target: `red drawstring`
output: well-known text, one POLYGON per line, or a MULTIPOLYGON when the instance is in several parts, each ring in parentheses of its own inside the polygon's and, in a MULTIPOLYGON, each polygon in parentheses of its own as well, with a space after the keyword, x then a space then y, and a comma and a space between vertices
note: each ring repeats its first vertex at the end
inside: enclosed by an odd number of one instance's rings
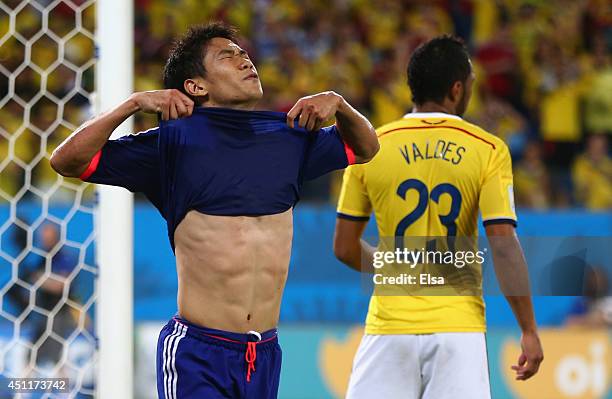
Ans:
MULTIPOLYGON (((251 372, 255 371, 256 349, 256 345, 259 344, 271 341, 277 337, 273 336, 264 340, 247 342, 247 348, 245 354, 245 359, 248 365, 246 378, 248 383, 250 380, 251 372)), ((241 344, 245 343, 238 341, 214 335, 208 334, 202 334, 206 336, 224 341, 241 344)))
POLYGON ((247 382, 250 382, 251 372, 251 371, 255 371, 255 362, 257 353, 256 352, 256 346, 258 342, 247 342, 247 349, 245 355, 245 359, 248 364, 247 373, 247 382))

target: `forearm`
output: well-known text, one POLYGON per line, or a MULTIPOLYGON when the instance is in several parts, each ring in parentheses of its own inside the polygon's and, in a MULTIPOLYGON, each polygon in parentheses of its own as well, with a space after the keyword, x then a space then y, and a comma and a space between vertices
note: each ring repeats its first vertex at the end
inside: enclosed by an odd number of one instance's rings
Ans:
POLYGON ((374 253, 376 250, 376 248, 368 243, 364 240, 360 238, 360 244, 361 266, 361 272, 370 273, 374 273, 373 263, 374 253))
POLYGON ((498 237, 490 238, 496 274, 502 291, 505 295, 508 302, 511 307, 521 329, 525 333, 536 331, 536 324, 532 304, 527 266, 518 239, 515 237, 498 237))
POLYGON ((373 255, 375 248, 362 239, 359 240, 352 243, 340 251, 336 249, 336 255, 339 260, 354 270, 359 272, 372 273, 374 270, 372 265, 373 261, 373 255))
POLYGON ((511 308, 523 333, 534 333, 537 331, 537 327, 533 310, 532 301, 530 296, 505 296, 511 308))
POLYGON ((336 124, 339 132, 343 139, 353 151, 355 155, 355 159, 356 163, 363 163, 368 161, 373 158, 378 151, 379 145, 375 130, 367 119, 350 105, 347 101, 341 98, 339 107, 336 113, 336 124))
POLYGON ((72 177, 78 177, 83 173, 96 153, 103 147, 108 140, 115 129, 127 119, 139 110, 137 103, 130 97, 113 109, 94 118, 84 123, 54 150, 50 160, 52 168, 57 172, 65 176, 72 177))

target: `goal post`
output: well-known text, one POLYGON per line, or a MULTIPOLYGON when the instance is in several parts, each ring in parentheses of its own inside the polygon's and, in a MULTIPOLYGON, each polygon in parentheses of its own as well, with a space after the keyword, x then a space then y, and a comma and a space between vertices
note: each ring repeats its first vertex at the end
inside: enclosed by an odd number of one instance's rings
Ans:
MULTIPOLYGON (((133 321, 133 195, 125 190, 106 186, 97 186, 98 204, 96 215, 98 276, 97 331, 99 342, 99 352, 97 387, 97 398, 107 398, 127 399, 133 397, 133 340, 134 336, 133 321)), ((123 101, 133 92, 133 60, 134 44, 133 2, 124 0, 97 0, 96 21, 96 36, 98 60, 96 68, 96 113, 108 110, 123 101)), ((113 137, 132 131, 133 123, 131 117, 117 129, 113 137)))

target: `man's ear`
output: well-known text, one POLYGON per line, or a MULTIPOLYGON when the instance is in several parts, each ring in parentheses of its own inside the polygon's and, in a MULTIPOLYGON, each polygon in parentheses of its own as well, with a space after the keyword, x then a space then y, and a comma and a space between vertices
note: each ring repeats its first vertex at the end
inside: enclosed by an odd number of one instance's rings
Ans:
POLYGON ((203 97, 208 94, 208 90, 204 81, 200 78, 194 78, 192 79, 188 79, 184 81, 184 88, 186 93, 192 97, 203 97))
POLYGON ((460 81, 456 81, 452 86, 449 95, 449 99, 454 103, 455 103, 459 102, 462 97, 463 90, 465 90, 464 84, 460 81))

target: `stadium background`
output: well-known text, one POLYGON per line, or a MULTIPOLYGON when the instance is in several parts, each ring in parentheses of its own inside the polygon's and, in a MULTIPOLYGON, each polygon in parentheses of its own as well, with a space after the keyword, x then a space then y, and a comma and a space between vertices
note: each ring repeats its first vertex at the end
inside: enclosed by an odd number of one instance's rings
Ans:
MULTIPOLYGON (((258 67, 265 93, 260 108, 287 111, 299 96, 335 89, 378 125, 401 116, 411 108, 410 93, 406 85, 405 66, 412 50, 422 41, 441 33, 454 33, 464 38, 472 53, 477 77, 474 96, 465 118, 502 137, 510 146, 514 164, 516 201, 519 211, 520 236, 589 236, 612 237, 612 164, 608 143, 612 127, 612 8, 609 2, 598 0, 554 1, 518 0, 376 1, 258 1, 135 0, 135 91, 160 89, 160 72, 172 38, 191 24, 221 19, 238 26, 243 36, 242 42, 258 67)), ((280 397, 310 399, 342 396, 367 305, 367 295, 358 288, 358 278, 333 258, 330 248, 340 173, 309 183, 296 210, 294 250, 281 316, 281 338, 285 355, 280 397)), ((38 100, 27 117, 35 128, 23 127, 27 111, 16 101, 2 102, 0 109, 0 159, 6 159, 13 134, 14 155, 33 168, 29 174, 19 162, 2 163, 0 185, 0 221, 12 218, 6 199, 19 196, 19 218, 25 222, 37 220, 43 211, 60 216, 70 214, 73 199, 82 192, 86 205, 94 202, 93 190, 71 180, 53 193, 50 209, 43 209, 32 190, 21 192, 27 183, 45 192, 58 181, 45 160, 33 162, 43 145, 48 153, 91 113, 89 93, 93 92, 93 40, 80 33, 65 40, 64 56, 83 73, 61 65, 44 79, 48 92, 67 101, 61 110, 48 96, 38 100), (54 124, 57 114, 68 123, 54 124)), ((537 319, 543 330, 546 359, 542 373, 530 383, 514 384, 508 369, 518 353, 518 333, 512 314, 501 297, 487 297, 488 338, 493 394, 495 399, 526 398, 552 399, 612 397, 612 343, 607 327, 591 328, 567 327, 569 317, 580 309, 580 297, 535 297, 537 319)), ((135 299, 137 396, 152 397, 153 355, 159 326, 175 312, 176 273, 163 222, 151 206, 137 198, 135 213, 135 299)), ((77 22, 74 6, 92 2, 35 0, 40 4, 53 4, 48 27, 61 38, 69 34, 77 22)), ((0 94, 9 93, 8 71, 15 72, 24 60, 24 46, 11 36, 0 45, 0 94)), ((10 255, 19 252, 19 228, 2 228, 2 259, 0 287, 11 280, 10 255)), ((13 93, 28 102, 40 89, 41 77, 34 68, 20 70, 13 93)), ((64 228, 68 241, 84 242, 91 228, 91 214, 81 208, 64 228)), ((23 37, 31 37, 41 29, 41 12, 28 4, 17 13, 17 29, 23 37)), ((52 38, 42 37, 32 49, 31 58, 39 65, 51 65, 58 56, 52 38)), ((81 273, 73 283, 77 303, 88 303, 93 273, 81 273)), ((8 11, 28 2, 4 0, 0 9, 0 37, 8 32, 8 11)), ((94 5, 79 13, 80 25, 94 32, 94 5)), ((603 245, 592 260, 610 271, 609 247, 603 245)), ((87 336, 72 354, 76 364, 92 350, 87 336)), ((24 354, 17 349, 3 358, 4 366, 17 368, 24 354)), ((137 115, 135 131, 155 126, 155 119, 137 115)), ((0 342, 11 335, 13 326, 0 316, 0 342)), ((16 305, 4 300, 2 310, 14 313, 16 305)))

